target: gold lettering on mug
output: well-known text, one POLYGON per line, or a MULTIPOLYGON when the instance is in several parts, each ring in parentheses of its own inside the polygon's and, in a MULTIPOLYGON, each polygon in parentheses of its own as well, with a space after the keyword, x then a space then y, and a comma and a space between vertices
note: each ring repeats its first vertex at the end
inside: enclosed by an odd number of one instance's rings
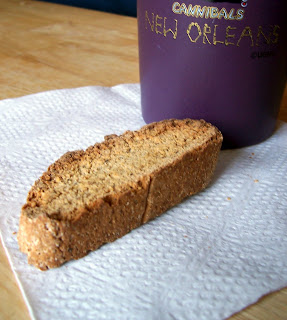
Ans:
POLYGON ((237 15, 234 16, 234 11, 236 10, 232 9, 231 9, 228 15, 228 20, 235 20, 237 17, 237 15))
POLYGON ((198 23, 196 23, 192 22, 189 26, 187 30, 187 34, 190 40, 190 41, 195 43, 199 39, 202 34, 201 28, 200 27, 198 23), (194 28, 194 25, 197 29, 197 36, 194 40, 192 37, 190 34, 191 34, 191 30, 193 26, 194 28))
MULTIPOLYGON (((252 29, 249 25, 241 28, 232 26, 223 27, 223 26, 205 23, 203 25, 193 21, 188 26, 185 30, 191 44, 201 42, 205 45, 216 45, 221 44, 225 46, 234 46, 239 47, 243 45, 248 45, 251 47, 264 45, 273 46, 279 42, 280 30, 280 25, 270 25, 260 26, 252 29)), ((145 11, 145 29, 155 33, 160 36, 171 37, 176 40, 180 31, 179 25, 180 21, 159 15, 152 12, 145 11)), ((217 7, 203 7, 199 9, 198 6, 188 6, 175 2, 173 8, 179 12, 182 11, 192 12, 199 17, 207 15, 211 16, 216 15, 218 19, 223 18, 225 19, 227 13, 229 20, 235 19, 234 11, 227 12, 226 10, 220 10, 219 12, 217 7)))
POLYGON ((158 15, 156 15, 155 30, 156 34, 162 34, 162 32, 158 29, 159 28, 157 27, 162 28, 162 24, 158 22, 158 21, 162 19, 163 18, 158 15))
POLYGON ((253 37, 251 29, 248 25, 247 27, 245 27, 241 34, 239 39, 237 43, 238 48, 240 45, 241 40, 244 38, 250 37, 249 38, 251 42, 250 43, 251 47, 255 46, 254 45, 253 37))
POLYGON ((243 9, 238 9, 240 10, 237 10, 236 20, 240 20, 239 21, 243 19, 244 17, 244 13, 245 13, 243 9))
POLYGON ((276 32, 280 29, 280 26, 276 25, 273 27, 273 31, 272 35, 275 37, 272 41, 273 45, 274 44, 278 43, 279 37, 279 33, 276 32))
POLYGON ((145 11, 145 28, 148 29, 148 23, 150 26, 151 31, 154 31, 154 13, 152 13, 152 23, 149 18, 148 13, 149 12, 145 11))
POLYGON ((217 43, 225 44, 223 43, 225 42, 217 40, 217 29, 218 25, 214 25, 213 41, 213 44, 216 45, 217 45, 217 43))
POLYGON ((205 6, 201 8, 202 7, 198 6, 195 16, 197 18, 199 17, 204 18, 208 12, 207 11, 207 7, 205 6))
POLYGON ((200 5, 193 5, 191 4, 187 5, 184 3, 174 2, 172 5, 172 12, 176 14, 183 14, 189 17, 203 18, 208 19, 219 19, 219 20, 223 18, 226 20, 236 20, 241 21, 244 17, 244 13, 245 13, 244 9, 237 9, 236 13, 234 8, 233 8, 228 12, 226 8, 222 8, 205 6, 201 7, 200 5))
POLYGON ((179 14, 179 12, 180 4, 178 2, 174 2, 172 6, 172 11, 175 13, 179 14))
POLYGON ((270 44, 271 40, 271 31, 270 31, 268 36, 267 36, 263 33, 263 29, 262 26, 259 26, 258 29, 256 42, 256 46, 259 46, 259 44, 261 37, 262 36, 264 40, 265 44, 270 44))
POLYGON ((162 17, 153 13, 149 16, 149 12, 145 11, 145 27, 146 29, 150 29, 150 31, 154 32, 158 35, 163 34, 166 38, 169 33, 173 35, 173 39, 176 39, 178 34, 178 22, 175 18, 174 21, 174 29, 170 28, 172 27, 167 27, 167 17, 162 17))
POLYGON ((204 25, 203 36, 203 43, 206 44, 205 39, 210 45, 211 43, 209 39, 208 40, 207 34, 211 34, 211 28, 206 24, 204 25))
POLYGON ((229 34, 230 29, 231 30, 235 30, 238 28, 229 26, 226 28, 225 46, 226 44, 226 46, 231 45, 235 45, 235 43, 231 42, 227 39, 232 38, 234 39, 235 38, 235 34, 229 34))
POLYGON ((216 7, 211 7, 210 10, 210 18, 214 19, 218 17, 219 9, 216 7))
POLYGON ((219 11, 218 16, 219 21, 222 17, 226 20, 230 19, 229 18, 227 11, 225 8, 223 8, 219 11))
POLYGON ((181 7, 180 5, 179 13, 182 14, 182 13, 187 14, 188 11, 186 6, 185 3, 182 3, 181 7))
POLYGON ((197 5, 193 6, 190 4, 188 7, 188 14, 186 15, 191 16, 195 16, 197 12, 198 7, 197 5))
POLYGON ((164 27, 163 32, 165 37, 166 37, 168 32, 171 32, 173 36, 173 39, 176 39, 177 38, 178 28, 178 23, 176 19, 174 19, 175 23, 175 30, 170 29, 172 28, 166 29, 166 22, 167 18, 165 16, 164 18, 164 27))

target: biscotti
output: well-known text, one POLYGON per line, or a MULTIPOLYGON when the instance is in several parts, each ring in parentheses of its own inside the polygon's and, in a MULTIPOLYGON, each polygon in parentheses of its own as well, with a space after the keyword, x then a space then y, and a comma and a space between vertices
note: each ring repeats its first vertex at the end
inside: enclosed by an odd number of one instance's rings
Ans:
POLYGON ((202 120, 167 120, 147 125, 137 131, 128 131, 119 136, 113 135, 105 137, 105 141, 83 150, 66 153, 57 161, 35 182, 28 195, 26 204, 22 208, 18 236, 19 249, 28 255, 28 262, 43 270, 59 266, 68 260, 80 258, 104 244, 113 241, 161 214, 187 197, 204 189, 210 181, 215 168, 222 141, 222 135, 218 129, 202 120))

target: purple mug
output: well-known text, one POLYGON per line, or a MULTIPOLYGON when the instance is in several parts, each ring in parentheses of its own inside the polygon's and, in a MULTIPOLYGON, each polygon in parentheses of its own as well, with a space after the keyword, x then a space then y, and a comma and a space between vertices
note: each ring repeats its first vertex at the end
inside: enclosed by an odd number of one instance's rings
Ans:
POLYGON ((138 0, 138 22, 142 116, 147 123, 169 118, 186 118, 203 119, 215 125, 222 131, 224 138, 224 148, 243 147, 261 142, 271 135, 274 129, 286 81, 286 58, 287 54, 286 19, 287 4, 285 0, 245 0, 218 1, 206 0, 181 1, 161 0, 138 0))

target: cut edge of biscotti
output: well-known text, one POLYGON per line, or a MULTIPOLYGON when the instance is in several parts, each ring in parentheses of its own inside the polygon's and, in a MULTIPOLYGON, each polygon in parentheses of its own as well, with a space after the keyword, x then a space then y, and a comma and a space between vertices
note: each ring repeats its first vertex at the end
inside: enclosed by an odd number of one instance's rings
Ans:
POLYGON ((136 131, 128 131, 119 136, 115 135, 106 136, 104 142, 96 144, 83 151, 68 152, 53 164, 48 169, 34 184, 28 194, 27 201, 22 208, 18 236, 19 249, 28 255, 28 262, 43 270, 59 266, 67 261, 80 258, 104 244, 113 241, 150 220, 155 218, 187 197, 200 191, 207 186, 213 175, 222 141, 222 135, 218 129, 205 121, 188 119, 180 120, 171 119, 147 125, 136 131))

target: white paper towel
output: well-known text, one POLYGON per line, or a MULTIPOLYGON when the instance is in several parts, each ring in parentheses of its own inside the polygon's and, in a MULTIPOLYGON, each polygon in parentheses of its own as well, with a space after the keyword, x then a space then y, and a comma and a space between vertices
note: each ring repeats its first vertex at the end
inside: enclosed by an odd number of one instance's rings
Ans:
POLYGON ((38 319, 174 319, 202 320, 224 319, 259 299, 262 295, 287 286, 287 123, 281 123, 272 137, 260 145, 234 150, 222 151, 213 182, 205 191, 188 199, 159 218, 135 230, 113 243, 104 246, 80 260, 70 262, 57 269, 42 272, 27 263, 26 256, 19 252, 16 237, 21 206, 25 201, 27 193, 33 183, 48 166, 68 150, 82 149, 103 140, 104 135, 114 133, 119 134, 126 130, 139 129, 144 123, 141 117, 139 85, 122 85, 111 88, 92 87, 46 92, 19 98, 0 101, 0 219, 1 235, 11 263, 24 295, 32 317, 38 319))

